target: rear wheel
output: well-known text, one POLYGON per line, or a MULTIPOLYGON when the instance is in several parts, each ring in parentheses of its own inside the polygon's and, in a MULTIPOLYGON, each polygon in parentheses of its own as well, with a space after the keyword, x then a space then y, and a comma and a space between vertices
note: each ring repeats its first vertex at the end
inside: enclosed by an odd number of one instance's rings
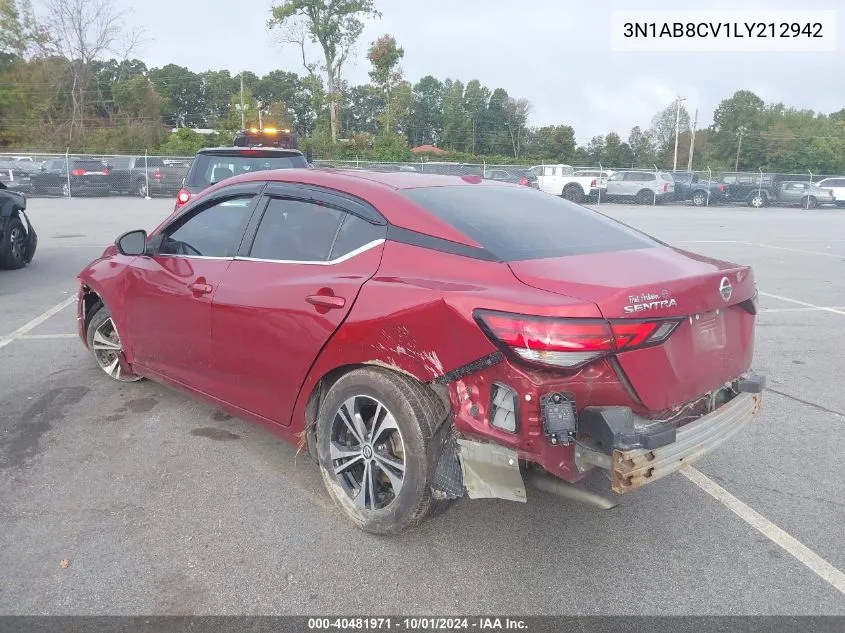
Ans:
POLYGON ((139 376, 125 372, 121 366, 119 355, 123 350, 121 340, 109 311, 104 305, 92 315, 87 330, 87 339, 88 347, 101 369, 112 378, 121 382, 134 382, 140 380, 139 376))
POLYGON ((562 192, 562 197, 567 200, 577 203, 579 203, 583 200, 584 196, 583 189, 582 191, 581 187, 575 184, 570 184, 565 186, 562 192))
POLYGON ((636 198, 637 203, 645 205, 647 204, 651 204, 655 202, 654 194, 650 190, 644 189, 637 193, 636 198))
POLYGON ((148 194, 148 188, 145 179, 139 179, 136 184, 135 190, 138 196, 143 197, 141 198, 146 198, 148 194))
POLYGON ((805 208, 814 209, 818 207, 818 203, 817 199, 813 196, 805 196, 802 200, 801 206, 805 208))
POLYGON ((429 453, 437 423, 442 420, 443 406, 426 388, 410 378, 378 368, 355 369, 343 376, 332 386, 321 405, 316 428, 318 460, 324 483, 332 499, 350 521, 368 533, 392 534, 422 522, 442 507, 443 503, 432 497, 429 453))
POLYGON ((63 182, 62 186, 61 187, 62 196, 65 197, 70 197, 71 195, 71 190, 70 186, 67 182, 63 182))
POLYGON ((754 208, 761 208, 767 205, 767 198, 765 194, 761 193, 754 193, 748 200, 749 205, 754 208))
POLYGON ((704 206, 707 201, 707 195, 702 191, 696 191, 693 196, 692 199, 694 206, 704 206))
POLYGON ((9 219, 0 239, 0 268, 5 269, 17 269, 26 266, 26 248, 27 234, 23 223, 19 217, 16 215, 9 219))

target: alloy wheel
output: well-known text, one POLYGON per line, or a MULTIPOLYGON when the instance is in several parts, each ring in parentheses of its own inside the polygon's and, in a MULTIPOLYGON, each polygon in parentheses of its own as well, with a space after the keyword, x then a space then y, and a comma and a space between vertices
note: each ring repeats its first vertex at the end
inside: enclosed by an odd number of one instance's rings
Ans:
POLYGON ((405 454, 402 436, 394 416, 384 405, 370 396, 356 395, 346 400, 338 409, 331 424, 330 445, 331 468, 336 481, 359 508, 366 510, 381 510, 390 505, 400 494, 405 477, 405 454))
POLYGON ((24 262, 24 252, 25 236, 22 230, 17 226, 11 229, 9 236, 10 240, 10 251, 12 259, 16 262, 24 262))
POLYGON ((95 329, 92 343, 93 353, 99 365, 108 375, 117 380, 125 382, 133 382, 140 379, 136 376, 129 376, 123 373, 120 362, 119 355, 123 347, 111 316, 95 329))

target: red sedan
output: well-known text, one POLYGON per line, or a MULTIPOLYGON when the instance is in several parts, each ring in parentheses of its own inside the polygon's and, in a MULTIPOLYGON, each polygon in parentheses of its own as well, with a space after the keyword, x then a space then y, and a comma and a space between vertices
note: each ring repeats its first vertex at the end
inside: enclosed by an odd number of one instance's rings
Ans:
POLYGON ((628 492, 677 470, 705 454, 744 427, 759 411, 764 378, 751 373, 757 295, 752 269, 678 250, 591 210, 530 188, 467 177, 297 169, 237 176, 211 188, 174 213, 149 234, 141 230, 124 234, 79 275, 78 331, 103 371, 119 381, 151 378, 207 400, 237 416, 261 423, 308 450, 320 467, 329 494, 350 520, 369 532, 390 533, 418 523, 456 497, 493 497, 526 501, 525 481, 565 486, 598 469, 606 471, 616 494, 628 492))

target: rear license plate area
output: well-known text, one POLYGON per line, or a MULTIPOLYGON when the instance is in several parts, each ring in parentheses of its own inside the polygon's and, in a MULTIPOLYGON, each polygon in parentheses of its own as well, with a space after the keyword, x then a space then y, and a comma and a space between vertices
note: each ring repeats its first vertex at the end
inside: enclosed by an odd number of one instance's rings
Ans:
POLYGON ((712 312, 697 314, 692 317, 692 322, 693 338, 697 349, 701 351, 709 351, 722 349, 726 346, 727 342, 724 313, 718 310, 712 312))

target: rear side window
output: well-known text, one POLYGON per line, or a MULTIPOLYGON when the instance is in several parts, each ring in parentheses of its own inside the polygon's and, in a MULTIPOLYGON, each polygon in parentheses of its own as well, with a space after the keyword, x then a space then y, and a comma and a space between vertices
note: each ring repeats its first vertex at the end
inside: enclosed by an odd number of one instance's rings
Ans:
POLYGON ((402 194, 480 244, 499 260, 508 261, 546 258, 655 247, 661 243, 601 214, 550 195, 525 187, 479 186, 448 186, 404 190, 402 194))
POLYGON ((298 200, 271 198, 260 223, 249 257, 268 260, 305 262, 327 261, 345 214, 341 211, 310 202, 298 200))
POLYGON ((287 155, 271 154, 266 153, 262 155, 259 151, 253 150, 256 155, 238 155, 198 154, 193 162, 187 183, 190 187, 206 187, 231 177, 247 173, 280 169, 295 168, 307 168, 307 163, 304 157, 298 154, 287 155))
POLYGON ((107 168, 103 163, 96 161, 75 161, 71 164, 73 169, 80 169, 88 171, 103 171, 107 168))
POLYGON ((330 256, 332 260, 342 257, 377 240, 385 238, 386 227, 373 224, 352 214, 347 214, 339 232, 330 256))

